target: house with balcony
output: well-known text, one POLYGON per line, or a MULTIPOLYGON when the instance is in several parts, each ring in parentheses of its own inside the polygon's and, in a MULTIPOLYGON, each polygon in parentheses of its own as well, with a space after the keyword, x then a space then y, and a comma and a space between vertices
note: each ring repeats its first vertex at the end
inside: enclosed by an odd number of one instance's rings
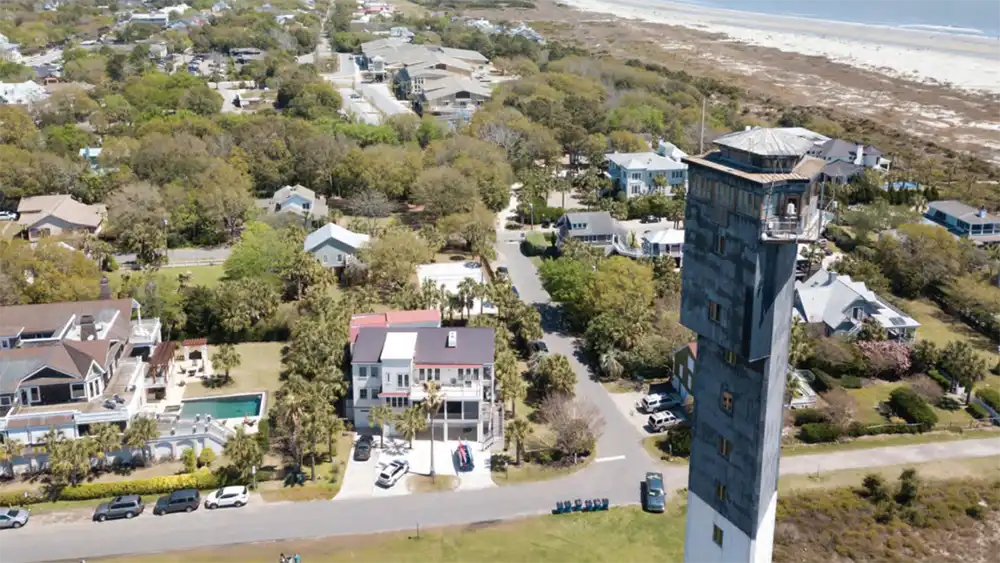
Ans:
POLYGON ((568 212, 556 221, 557 237, 557 246, 561 247, 566 240, 573 239, 586 244, 604 247, 606 252, 610 251, 617 243, 621 244, 627 233, 621 228, 616 220, 607 211, 597 212, 568 212))
POLYGON ((663 229, 661 230, 649 231, 643 234, 641 244, 642 254, 646 257, 652 258, 659 257, 668 257, 674 259, 676 268, 681 268, 683 254, 684 236, 684 229, 663 229))
POLYGON ((655 152, 643 152, 641 153, 612 153, 604 155, 608 164, 607 172, 616 190, 625 193, 628 198, 643 196, 658 193, 669 196, 681 190, 686 190, 687 180, 687 164, 655 152))
POLYGON ((795 282, 794 315, 808 324, 816 327, 827 336, 842 335, 849 336, 856 335, 869 318, 886 330, 887 339, 908 342, 913 342, 920 323, 889 303, 867 288, 863 282, 855 281, 848 276, 835 273, 822 268, 804 282, 795 282))
POLYGON ((502 434, 502 409, 497 400, 494 372, 494 332, 493 328, 425 327, 360 327, 351 348, 351 396, 353 421, 356 428, 370 428, 369 414, 374 407, 383 404, 389 405, 398 413, 411 406, 419 405, 426 399, 425 382, 433 381, 439 384, 444 400, 443 405, 432 421, 436 436, 449 440, 464 439, 481 443, 502 434))
POLYGON ((37 445, 49 428, 55 428, 66 438, 74 439, 87 434, 91 425, 102 422, 113 423, 125 428, 145 402, 146 354, 161 343, 159 319, 132 319, 133 313, 139 314, 140 305, 131 299, 112 300, 105 280, 102 284, 103 300, 0 307, 0 438, 17 440, 28 446, 37 445))
POLYGON ((1000 244, 1000 215, 988 212, 986 208, 977 208, 956 200, 941 200, 928 203, 928 209, 924 216, 928 220, 945 228, 958 237, 967 238, 977 245, 994 244, 1000 244))

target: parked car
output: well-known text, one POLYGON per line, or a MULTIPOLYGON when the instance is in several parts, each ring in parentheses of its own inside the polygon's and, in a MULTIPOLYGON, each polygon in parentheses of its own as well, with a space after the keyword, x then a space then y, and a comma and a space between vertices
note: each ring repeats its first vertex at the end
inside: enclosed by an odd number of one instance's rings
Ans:
POLYGON ((500 276, 508 277, 509 276, 509 272, 507 267, 505 266, 499 266, 496 271, 497 275, 500 276))
POLYGON ((546 343, 542 340, 537 340, 529 342, 529 349, 533 355, 545 355, 549 353, 549 350, 546 343))
POLYGON ((205 500, 205 507, 209 509, 214 509, 222 507, 241 507, 247 504, 249 500, 249 492, 246 486, 228 486, 215 491, 209 494, 205 500))
POLYGON ((19 509, 4 507, 0 509, 0 529, 5 529, 9 528, 13 529, 17 529, 27 524, 30 514, 28 510, 23 508, 19 509))
POLYGON ((667 411, 657 412, 650 415, 647 421, 649 428, 654 432, 661 432, 674 425, 679 423, 679 419, 671 412, 667 411))
POLYGON ((185 512, 189 513, 198 509, 201 504, 201 499, 199 491, 195 489, 183 489, 185 490, 174 491, 170 495, 159 498, 153 510, 154 515, 161 515, 179 512, 185 512))
POLYGON ((638 409, 642 412, 650 414, 670 409, 680 404, 679 400, 670 396, 665 393, 648 394, 642 398, 637 405, 638 409))
POLYGON ((355 447, 354 454, 354 461, 366 461, 370 459, 372 447, 372 438, 369 436, 362 436, 358 441, 355 447))
POLYGON ((657 472, 647 472, 645 478, 644 507, 646 511, 661 513, 665 511, 665 495, 663 485, 663 477, 661 473, 657 472))
POLYGON ((107 520, 123 518, 130 519, 141 514, 145 508, 144 501, 137 495, 117 496, 109 502, 100 504, 95 511, 93 519, 99 522, 103 522, 107 520))
POLYGON ((653 223, 657 223, 660 221, 659 217, 650 214, 645 216, 640 219, 640 223, 646 224, 653 223))
POLYGON ((409 465, 407 461, 403 460, 394 460, 385 467, 379 475, 377 482, 380 486, 387 488, 391 487, 399 481, 409 470, 409 465))
POLYGON ((4 211, 0 211, 0 221, 13 221, 17 219, 17 214, 14 212, 4 211))

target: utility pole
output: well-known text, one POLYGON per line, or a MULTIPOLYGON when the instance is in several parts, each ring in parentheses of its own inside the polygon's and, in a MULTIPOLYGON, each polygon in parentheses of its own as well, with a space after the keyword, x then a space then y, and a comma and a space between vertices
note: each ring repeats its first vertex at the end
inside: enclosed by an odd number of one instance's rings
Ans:
POLYGON ((699 146, 699 154, 703 154, 704 137, 705 127, 705 120, 706 106, 707 98, 703 97, 703 102, 702 106, 701 119, 700 135, 699 146))

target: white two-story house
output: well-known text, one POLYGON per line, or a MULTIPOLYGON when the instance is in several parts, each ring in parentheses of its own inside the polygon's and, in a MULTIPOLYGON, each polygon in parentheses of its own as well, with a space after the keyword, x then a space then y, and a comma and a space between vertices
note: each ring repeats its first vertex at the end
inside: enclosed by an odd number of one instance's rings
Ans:
MULTIPOLYGON (((372 407, 387 403, 397 412, 422 403, 426 398, 424 382, 438 381, 445 401, 433 419, 436 439, 449 440, 463 439, 479 442, 500 436, 502 431, 501 405, 497 404, 494 371, 494 332, 493 328, 377 327, 361 327, 351 349, 353 418, 356 429, 372 427, 369 417, 372 407)), ((386 434, 394 434, 391 425, 386 428, 386 434)))
POLYGON ((608 163, 607 174, 611 179, 616 190, 623 192, 630 198, 660 193, 669 196, 687 189, 687 164, 654 152, 643 153, 612 153, 604 155, 608 163))

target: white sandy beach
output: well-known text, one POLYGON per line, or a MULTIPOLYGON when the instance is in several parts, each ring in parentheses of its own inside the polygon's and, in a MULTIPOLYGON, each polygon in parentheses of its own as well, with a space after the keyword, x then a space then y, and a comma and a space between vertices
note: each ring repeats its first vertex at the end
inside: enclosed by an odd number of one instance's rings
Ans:
POLYGON ((775 16, 709 8, 663 1, 628 0, 611 2, 606 0, 561 0, 571 6, 583 10, 650 22, 681 26, 725 35, 735 41, 807 55, 826 57, 831 60, 857 67, 928 83, 948 84, 959 89, 1000 93, 1000 39, 969 36, 930 31, 845 23, 797 17, 775 16))

